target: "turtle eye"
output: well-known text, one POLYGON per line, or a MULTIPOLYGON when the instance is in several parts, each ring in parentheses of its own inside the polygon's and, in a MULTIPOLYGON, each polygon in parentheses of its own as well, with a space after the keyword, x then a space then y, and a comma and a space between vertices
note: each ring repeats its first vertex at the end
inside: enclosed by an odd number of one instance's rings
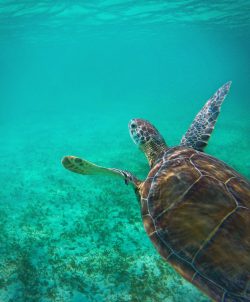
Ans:
POLYGON ((132 129, 135 129, 136 128, 136 124, 135 123, 131 123, 131 125, 130 125, 132 129))

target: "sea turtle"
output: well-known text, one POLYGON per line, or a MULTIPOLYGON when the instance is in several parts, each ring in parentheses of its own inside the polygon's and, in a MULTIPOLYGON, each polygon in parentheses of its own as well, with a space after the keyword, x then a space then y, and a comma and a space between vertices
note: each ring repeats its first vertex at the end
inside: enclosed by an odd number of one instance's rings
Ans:
POLYGON ((215 301, 234 302, 243 302, 250 301, 250 182, 223 162, 203 152, 217 119, 221 105, 229 90, 231 82, 228 82, 219 89, 207 102, 197 115, 187 132, 183 137, 179 146, 171 148, 167 146, 163 138, 155 127, 146 120, 134 119, 130 121, 129 128, 132 139, 146 155, 150 166, 150 171, 145 181, 141 181, 131 173, 123 170, 98 166, 78 157, 70 156, 65 156, 62 161, 64 167, 74 172, 82 174, 98 174, 122 177, 126 183, 132 184, 139 199, 144 227, 149 237, 162 257, 167 261, 185 278, 204 292, 215 301))

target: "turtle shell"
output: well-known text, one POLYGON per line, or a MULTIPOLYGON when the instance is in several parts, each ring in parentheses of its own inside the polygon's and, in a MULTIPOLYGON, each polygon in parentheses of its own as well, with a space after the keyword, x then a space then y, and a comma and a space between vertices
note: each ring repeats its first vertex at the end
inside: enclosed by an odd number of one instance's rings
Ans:
POLYGON ((206 154, 183 147, 170 148, 151 170, 140 189, 142 215, 144 226, 148 235, 159 252, 182 276, 195 285, 216 301, 232 302, 241 301, 250 301, 250 183, 226 164, 206 154))

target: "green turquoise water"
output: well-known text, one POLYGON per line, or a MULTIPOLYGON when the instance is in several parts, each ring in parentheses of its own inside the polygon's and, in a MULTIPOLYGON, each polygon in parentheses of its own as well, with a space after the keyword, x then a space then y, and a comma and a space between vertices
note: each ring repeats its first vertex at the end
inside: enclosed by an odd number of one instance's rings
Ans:
POLYGON ((139 117, 149 119, 161 132, 170 146, 178 145, 182 136, 206 100, 223 84, 229 80, 233 81, 230 93, 222 107, 222 111, 206 152, 228 163, 246 177, 250 178, 250 125, 249 112, 250 91, 249 87, 250 73, 250 5, 249 1, 141 1, 0 1, 0 143, 1 149, 0 184, 0 301, 79 302, 125 301, 168 302, 211 301, 207 297, 177 274, 157 253, 143 229, 138 203, 132 189, 119 180, 94 176, 86 177, 68 172, 61 165, 60 160, 65 155, 78 155, 101 165, 129 170, 143 179, 149 170, 146 160, 130 139, 126 123, 132 118, 139 117))

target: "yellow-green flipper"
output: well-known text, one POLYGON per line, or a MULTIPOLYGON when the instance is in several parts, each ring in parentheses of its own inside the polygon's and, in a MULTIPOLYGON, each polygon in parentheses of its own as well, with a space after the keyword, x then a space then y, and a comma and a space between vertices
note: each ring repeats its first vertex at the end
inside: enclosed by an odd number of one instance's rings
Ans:
POLYGON ((114 168, 104 168, 106 167, 99 166, 84 159, 78 157, 72 156, 66 156, 62 159, 62 163, 65 168, 75 173, 86 175, 104 175, 123 178, 126 184, 130 183, 136 187, 138 187, 141 182, 131 173, 127 171, 114 168))

